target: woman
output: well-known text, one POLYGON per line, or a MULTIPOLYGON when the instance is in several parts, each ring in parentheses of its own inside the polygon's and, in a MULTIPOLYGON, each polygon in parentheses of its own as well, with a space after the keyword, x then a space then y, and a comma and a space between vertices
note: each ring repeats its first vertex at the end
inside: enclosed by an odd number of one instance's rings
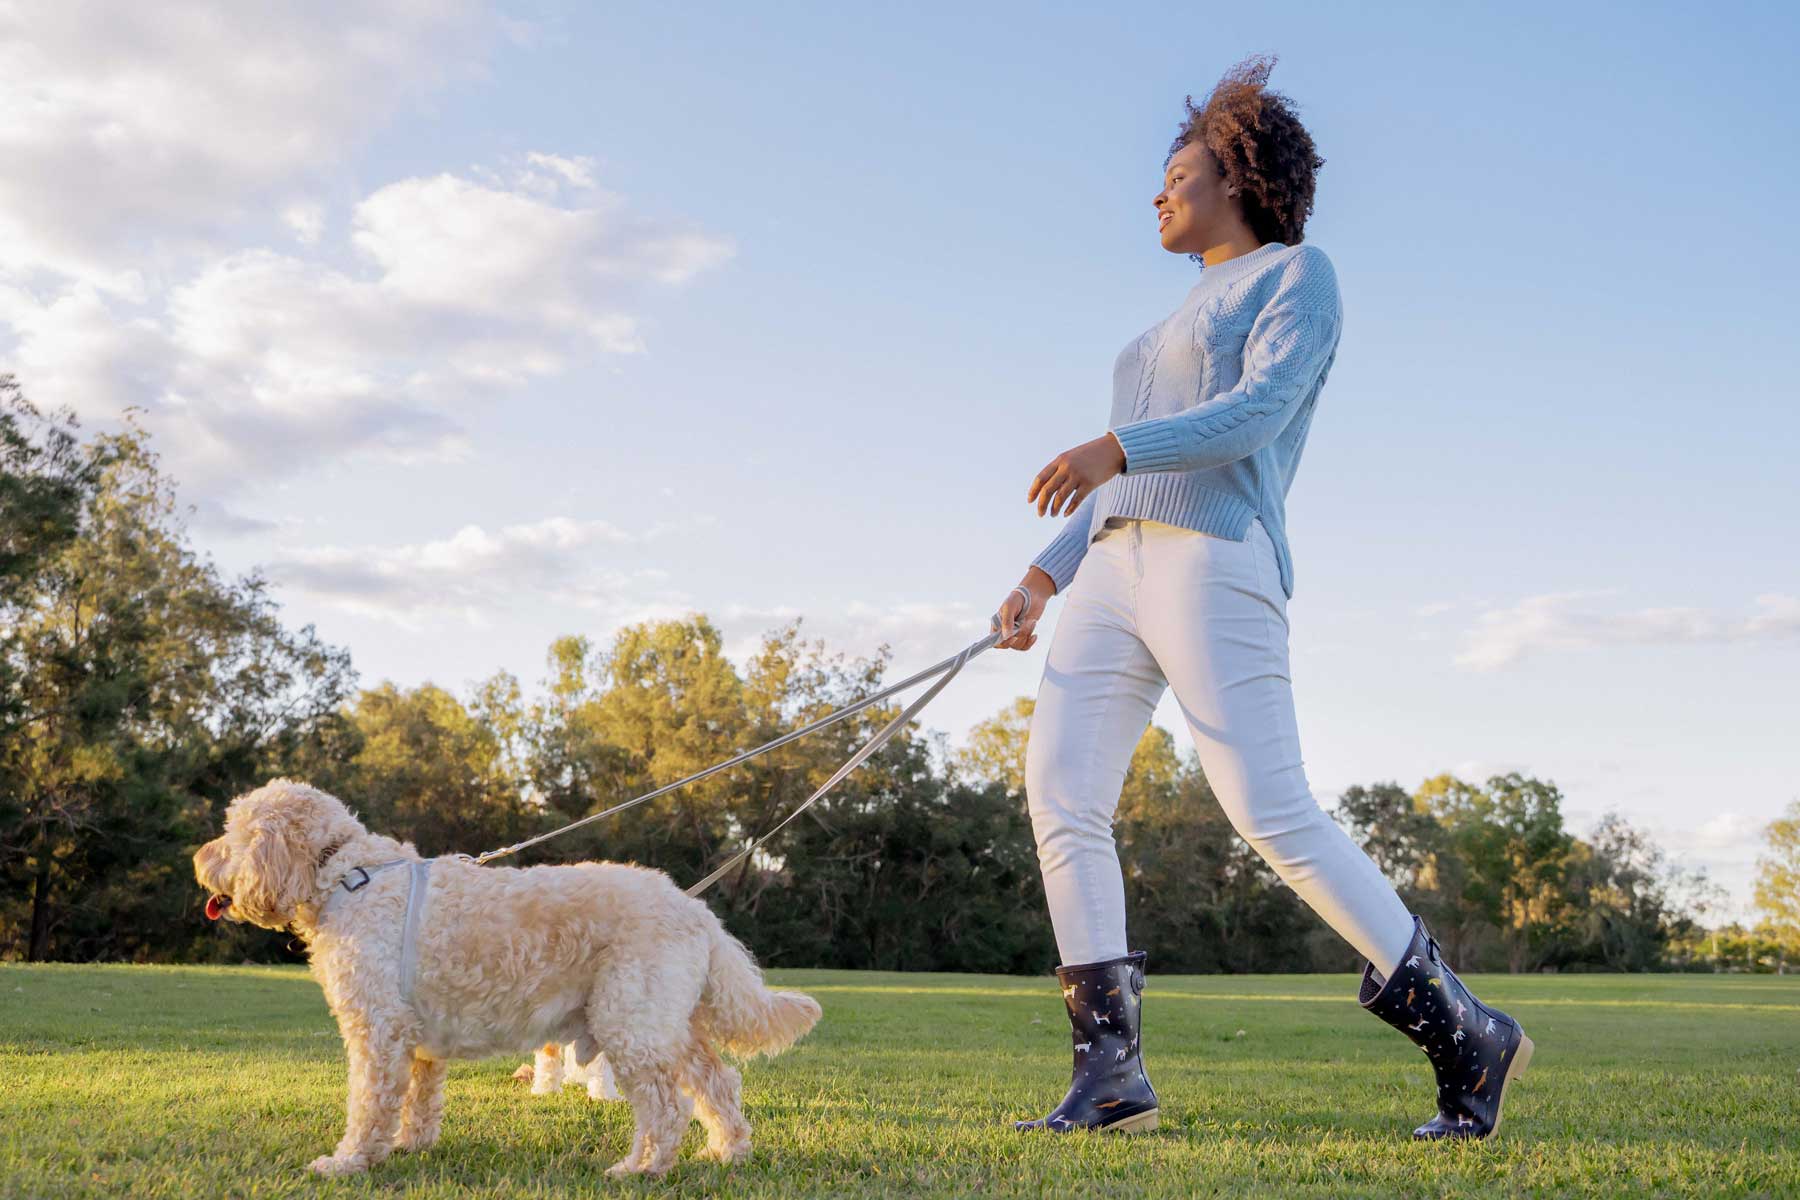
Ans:
POLYGON ((1027 746, 1027 791, 1076 1051, 1070 1091, 1053 1111, 1019 1129, 1154 1129, 1158 1103, 1140 1061, 1139 1006, 1145 953, 1127 953, 1123 884, 1111 825, 1129 760, 1166 686, 1174 689, 1211 786, 1237 831, 1309 905, 1367 960, 1359 1001, 1430 1055, 1438 1085, 1438 1112, 1414 1137, 1484 1137, 1498 1129, 1503 1091, 1533 1050, 1516 1021, 1478 1001, 1442 960, 1436 943, 1363 851, 1317 805, 1304 774, 1289 680, 1286 603, 1294 588, 1283 507, 1340 334, 1341 314, 1333 267, 1322 251, 1301 242, 1321 159, 1286 98, 1265 89, 1271 60, 1253 59, 1234 69, 1188 117, 1167 158, 1164 188, 1154 199, 1163 249, 1199 259, 1202 275, 1179 309, 1125 348, 1115 364, 1110 431, 1057 456, 1032 480, 1028 497, 1041 514, 1072 514, 1000 607, 1002 647, 1029 650, 1049 597, 1066 594, 1039 691, 1027 746))

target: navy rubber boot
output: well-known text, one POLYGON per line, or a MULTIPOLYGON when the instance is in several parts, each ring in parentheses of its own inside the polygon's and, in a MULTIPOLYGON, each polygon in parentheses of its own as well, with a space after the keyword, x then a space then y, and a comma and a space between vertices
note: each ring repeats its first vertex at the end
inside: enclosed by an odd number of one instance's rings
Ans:
POLYGON ((1535 1048, 1516 1020, 1478 1000, 1443 960, 1438 944, 1415 914, 1413 939, 1399 967, 1383 982, 1378 982, 1373 964, 1365 966, 1359 999, 1362 1006, 1405 1034, 1426 1053, 1434 1068, 1439 1113, 1414 1131, 1414 1139, 1487 1138, 1499 1130, 1506 1087, 1523 1073, 1535 1048))
POLYGON ((1063 1101, 1047 1115, 1036 1120, 1015 1122, 1015 1129, 1061 1132, 1089 1129, 1117 1132, 1147 1132, 1158 1127, 1158 1100, 1142 1067, 1140 1037, 1145 952, 1139 951, 1111 961, 1056 968, 1071 1025, 1074 1051, 1072 1081, 1063 1101))

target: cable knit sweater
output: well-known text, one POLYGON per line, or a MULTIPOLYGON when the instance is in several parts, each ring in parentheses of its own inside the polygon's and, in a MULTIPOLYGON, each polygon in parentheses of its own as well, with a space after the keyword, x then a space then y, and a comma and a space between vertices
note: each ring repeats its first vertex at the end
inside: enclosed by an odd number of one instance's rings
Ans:
POLYGON ((1284 594, 1293 595, 1293 571, 1285 530, 1285 499, 1299 462, 1320 390, 1332 365, 1341 329, 1341 309, 1334 270, 1325 254, 1312 245, 1269 244, 1206 269, 1176 312, 1125 347, 1115 362, 1110 428, 1125 450, 1126 469, 1086 499, 1033 563, 1050 575, 1059 593, 1072 581, 1090 542, 1108 518, 1147 519, 1239 541, 1246 539, 1252 519, 1260 518, 1275 546, 1284 594))

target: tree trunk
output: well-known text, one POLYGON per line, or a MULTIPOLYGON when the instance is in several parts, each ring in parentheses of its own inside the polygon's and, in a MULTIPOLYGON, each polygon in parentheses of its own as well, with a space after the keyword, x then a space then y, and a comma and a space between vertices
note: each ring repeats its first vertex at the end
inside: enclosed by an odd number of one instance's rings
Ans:
POLYGON ((50 907, 49 903, 51 850, 47 836, 40 836, 37 873, 35 881, 31 924, 27 955, 27 960, 33 962, 45 961, 48 952, 50 907))

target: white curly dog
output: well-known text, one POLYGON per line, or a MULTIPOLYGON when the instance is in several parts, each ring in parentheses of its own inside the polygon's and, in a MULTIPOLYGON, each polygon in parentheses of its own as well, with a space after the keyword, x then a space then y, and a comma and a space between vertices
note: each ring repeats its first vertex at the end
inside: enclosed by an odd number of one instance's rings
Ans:
POLYGON ((701 901, 688 897, 662 872, 614 862, 498 869, 458 859, 432 859, 416 896, 420 857, 411 845, 369 832, 338 799, 302 783, 279 779, 230 803, 224 834, 195 853, 196 878, 208 891, 207 914, 297 931, 309 947, 311 967, 338 1022, 349 1058, 348 1126, 334 1153, 309 1164, 320 1175, 359 1173, 395 1150, 422 1151, 439 1137, 447 1060, 535 1049, 551 1042, 584 1047, 583 1064, 602 1051, 635 1115, 636 1131, 630 1151, 608 1174, 662 1174, 671 1167, 691 1113, 708 1131, 703 1157, 731 1163, 749 1154, 751 1132, 740 1108, 740 1076, 719 1054, 777 1054, 813 1028, 821 1009, 808 995, 768 990, 751 956, 701 901))

